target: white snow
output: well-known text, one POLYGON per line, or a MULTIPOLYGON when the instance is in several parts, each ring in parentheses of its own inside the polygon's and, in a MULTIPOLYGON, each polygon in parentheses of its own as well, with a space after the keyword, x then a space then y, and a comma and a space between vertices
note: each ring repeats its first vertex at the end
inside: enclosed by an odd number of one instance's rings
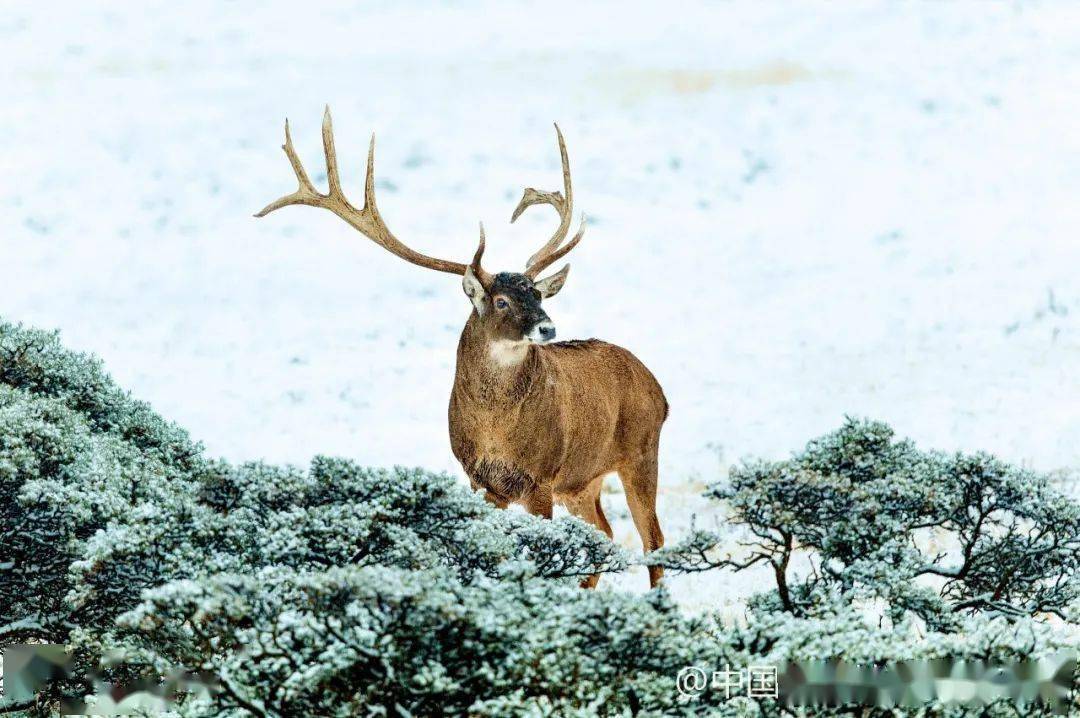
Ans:
MULTIPOLYGON (((295 185, 281 146, 286 115, 307 168, 323 184, 318 128, 324 102, 332 105, 346 188, 359 202, 367 135, 378 132, 379 207, 396 234, 421 251, 464 261, 476 247, 478 219, 488 227, 488 269, 517 269, 554 228, 554 213, 535 208, 511 227, 507 220, 524 186, 559 187, 553 120, 568 138, 577 204, 591 220, 564 291, 547 306, 563 338, 597 336, 629 347, 653 369, 673 407, 663 436, 661 519, 670 541, 686 530, 691 512, 717 516, 697 495, 741 456, 783 457, 852 414, 881 418, 925 447, 992 451, 1006 459, 1073 477, 1080 450, 1080 287, 1080 5, 1068 3, 749 3, 547 2, 352 3, 193 2, 18 3, 1 14, 0 247, 4 263, 0 315, 62 330, 68 345, 100 354, 117 380, 225 457, 304 463, 316 452, 348 456, 364 463, 421 465, 461 473, 449 449, 445 415, 458 332, 470 308, 456 277, 421 271, 389 255, 325 212, 295 207, 256 221, 251 214, 295 185)), ((674 591, 689 605, 737 602, 754 577, 673 580, 674 591)), ((637 545, 620 496, 609 496, 619 539, 637 545)), ((643 575, 616 582, 638 588, 643 575)))

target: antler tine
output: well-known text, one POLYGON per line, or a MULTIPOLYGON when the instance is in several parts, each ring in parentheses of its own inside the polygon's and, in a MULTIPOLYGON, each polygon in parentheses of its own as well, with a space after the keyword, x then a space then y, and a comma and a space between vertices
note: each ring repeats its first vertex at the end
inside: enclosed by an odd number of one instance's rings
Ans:
POLYGON ((330 111, 327 105, 323 118, 322 133, 329 190, 325 195, 318 192, 310 180, 293 146, 288 121, 286 121, 286 141, 283 148, 291 164, 298 181, 298 190, 271 203, 254 216, 261 217, 283 207, 293 205, 304 205, 322 208, 331 211, 365 236, 395 255, 421 267, 459 275, 465 274, 468 265, 436 258, 417 252, 401 242, 391 233, 378 211, 375 200, 374 169, 374 134, 369 145, 365 182, 365 202, 362 209, 358 209, 347 200, 341 187, 330 111))
POLYGON ((571 241, 560 247, 553 252, 540 258, 537 263, 527 268, 524 274, 534 281, 538 275, 546 268, 560 259, 571 251, 579 243, 583 236, 587 223, 585 216, 582 214, 578 230, 571 241))
POLYGON ((493 276, 481 267, 481 261, 486 245, 486 240, 483 222, 479 222, 479 244, 470 266, 477 277, 485 288, 490 288, 493 282, 493 276))
POLYGON ((285 127, 285 143, 282 147, 290 162, 298 182, 298 189, 293 193, 282 197, 269 204, 254 216, 261 217, 279 208, 293 204, 309 204, 317 199, 319 195, 310 180, 294 148, 292 141, 289 122, 286 118, 285 127))
POLYGON ((550 239, 535 253, 527 261, 525 274, 533 279, 541 271, 573 248, 581 238, 584 228, 584 217, 580 229, 571 242, 560 248, 569 231, 573 212, 573 196, 568 154, 560 128, 555 124, 562 166, 564 193, 539 191, 533 188, 526 188, 522 198, 512 214, 511 222, 515 221, 528 207, 538 204, 550 204, 560 216, 560 224, 550 239))
MULTIPOLYGON (((340 182, 332 124, 332 120, 328 104, 326 105, 321 128, 329 191, 329 196, 347 202, 344 197, 340 182)), ((374 149, 369 146, 369 158, 374 149)), ((370 179, 370 175, 366 178, 366 182, 370 179)), ((373 164, 369 160, 369 167, 373 164)))
POLYGON ((372 133, 369 144, 369 149, 366 168, 364 198, 365 198, 365 208, 370 207, 374 213, 378 214, 375 195, 374 168, 375 134, 372 133))

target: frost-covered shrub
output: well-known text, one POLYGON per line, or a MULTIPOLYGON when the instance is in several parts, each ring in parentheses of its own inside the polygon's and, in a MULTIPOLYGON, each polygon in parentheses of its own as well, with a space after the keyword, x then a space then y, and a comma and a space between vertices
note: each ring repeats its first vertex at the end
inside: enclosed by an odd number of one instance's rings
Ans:
MULTIPOLYGON (((111 382, 96 359, 66 351, 55 335, 0 322, 0 645, 23 642, 66 643, 73 627, 93 624, 94 619, 66 599, 75 586, 69 568, 82 554, 86 541, 105 529, 131 521, 133 512, 158 504, 165 496, 191 488, 207 466, 198 449, 181 429, 159 418, 144 404, 131 398, 111 382)), ((129 586, 125 607, 138 600, 138 586, 129 586)), ((54 694, 72 687, 70 682, 53 685, 54 694)), ((86 667, 85 661, 77 667, 77 675, 86 667)))
POLYGON ((686 663, 703 657, 713 644, 703 626, 684 619, 661 595, 647 601, 625 595, 584 592, 574 584, 521 576, 508 580, 484 578, 465 584, 453 570, 410 571, 398 568, 350 566, 315 572, 270 567, 252 575, 221 574, 207 581, 177 581, 147 594, 141 606, 121 618, 120 640, 135 647, 127 656, 166 670, 178 665, 210 677, 222 688, 215 698, 216 709, 247 709, 262 715, 372 716, 383 710, 416 716, 466 715, 478 698, 515 695, 582 707, 628 706, 634 695, 656 708, 656 694, 670 696, 672 676, 686 663))
POLYGON ((134 400, 110 382, 97 360, 64 350, 55 335, 0 323, 0 630, 0 643, 31 639, 46 642, 63 642, 70 627, 85 620, 64 600, 72 585, 67 570, 82 551, 85 541, 110 525, 128 522, 134 509, 154 505, 201 475, 206 466, 198 448, 181 429, 159 418, 144 404, 134 400))
POLYGON ((749 537, 734 553, 717 534, 699 530, 655 558, 676 572, 726 568, 741 570, 760 563, 772 568, 776 588, 755 598, 754 606, 762 611, 780 610, 800 616, 813 615, 840 596, 849 601, 874 599, 883 602, 890 618, 899 624, 910 612, 939 630, 959 631, 961 615, 973 613, 1011 618, 1052 615, 1061 621, 1076 620, 1080 593, 1080 506, 1054 490, 1044 476, 1010 466, 986 454, 952 455, 918 450, 910 441, 898 441, 884 423, 848 420, 840 430, 810 443, 803 452, 784 462, 752 462, 732 470, 730 484, 709 487, 708 496, 727 501, 749 537), (801 558, 810 565, 798 575, 792 567, 801 558))
MULTIPOLYGON (((316 457, 309 470, 253 464, 235 466, 208 460, 186 434, 116 387, 95 359, 64 350, 55 335, 0 322, 0 645, 21 642, 72 643, 76 649, 75 678, 84 677, 98 658, 125 646, 116 629, 115 618, 138 605, 142 591, 178 580, 211 580, 218 575, 256 575, 269 568, 307 573, 339 567, 394 567, 410 571, 436 571, 463 584, 507 574, 534 576, 532 580, 570 582, 587 574, 622 569, 627 559, 602 534, 574 520, 546 521, 517 513, 496 510, 446 476, 408 469, 370 470, 342 460, 316 457)), ((126 681, 144 671, 131 663, 111 671, 110 678, 126 681)))
MULTIPOLYGON (((901 662, 944 661, 953 668, 952 678, 970 675, 971 666, 982 662, 1011 664, 1045 658, 1051 654, 1072 651, 1075 657, 1076 636, 1062 631, 1060 627, 1030 618, 987 618, 984 614, 960 617, 953 632, 928 631, 911 620, 887 627, 866 619, 866 615, 840 599, 827 606, 823 601, 814 617, 799 617, 785 611, 754 611, 746 626, 736 629, 730 640, 732 647, 753 655, 759 664, 783 666, 789 662, 811 663, 834 658, 853 665, 882 667, 901 662), (954 669, 960 661, 969 664, 968 672, 954 669)), ((948 704, 937 698, 917 707, 889 708, 874 705, 802 706, 797 711, 781 703, 765 700, 753 702, 745 714, 773 718, 796 716, 819 718, 859 715, 863 718, 986 718, 1047 717, 1060 714, 1048 705, 1028 703, 1020 706, 1003 699, 985 706, 948 704)), ((1080 699, 1075 688, 1065 702, 1066 716, 1080 716, 1080 699)), ((725 710, 735 709, 736 705, 726 705, 725 710)), ((1074 668, 1074 687, 1077 674, 1074 668)))
POLYGON ((312 570, 340 566, 393 566, 414 570, 448 567, 465 583, 479 576, 497 576, 509 560, 529 560, 540 576, 559 578, 622 568, 626 559, 605 537, 571 520, 544 522, 519 513, 498 511, 445 475, 400 468, 389 470, 363 468, 346 461, 317 457, 308 471, 255 464, 231 467, 220 464, 204 475, 192 494, 173 494, 132 514, 135 520, 88 538, 82 558, 71 565, 78 584, 69 598, 85 612, 108 611, 131 598, 131 586, 148 587, 176 578, 256 571, 267 566, 312 570))
MULTIPOLYGON (((257 465, 225 467, 207 475, 195 499, 176 496, 136 522, 95 535, 86 542, 84 556, 71 567, 77 583, 68 600, 96 620, 89 630, 78 628, 71 642, 88 656, 121 653, 125 658, 109 674, 114 681, 132 681, 168 666, 210 675, 226 690, 217 695, 215 706, 243 706, 236 696, 272 693, 276 714, 321 715, 328 705, 354 706, 380 700, 400 689, 402 702, 412 700, 399 682, 411 681, 412 630, 447 663, 431 659, 430 671, 477 670, 480 637, 493 644, 511 641, 508 626, 495 617, 497 586, 577 591, 577 578, 595 571, 617 570, 626 564, 621 552, 600 533, 573 520, 545 521, 519 513, 499 511, 446 476, 405 469, 369 470, 345 461, 317 458, 308 472, 257 465), (360 635, 377 637, 378 663, 389 671, 388 686, 371 694, 351 695, 365 669, 341 654, 360 635), (270 648, 265 658, 255 644, 297 620, 302 609, 312 630, 286 631, 290 660, 270 648), (440 633, 435 622, 448 610, 463 610, 461 621, 472 625, 477 636, 440 633), (130 588, 163 585, 143 594, 144 603, 113 627, 117 609, 129 609, 140 596, 130 588), (374 616, 387 624, 385 635, 372 633, 382 625, 364 623, 374 616), (274 687, 283 681, 294 688, 278 696, 274 687), (335 630, 356 634, 337 643, 335 630)), ((508 616, 506 620, 528 620, 531 630, 539 630, 539 617, 555 621, 551 606, 538 601, 532 617, 508 616)), ((449 684, 438 682, 416 708, 452 698, 449 684)))
MULTIPOLYGON (((214 690, 180 698, 173 716, 727 716, 787 714, 780 704, 706 694, 691 703, 679 699, 673 679, 687 664, 714 668, 832 657, 871 662, 920 657, 1044 656, 1063 640, 1033 618, 1073 601, 1075 564, 1069 564, 1071 505, 988 458, 970 462, 920 454, 874 425, 850 425, 783 467, 761 464, 740 471, 728 496, 765 547, 780 547, 764 559, 781 563, 797 544, 830 558, 820 575, 757 599, 744 627, 725 626, 711 616, 691 617, 679 612, 662 589, 644 596, 579 590, 580 576, 622 569, 627 558, 601 534, 576 520, 547 521, 494 508, 447 476, 414 469, 373 469, 319 456, 306 469, 213 461, 176 428, 116 387, 95 360, 64 350, 54 336, 0 323, 0 642, 65 642, 74 650, 73 677, 51 683, 33 706, 0 702, 0 712, 35 717, 53 713, 58 699, 88 693, 93 669, 115 683, 156 682, 179 671, 201 676, 214 690), (900 539, 922 528, 912 517, 938 518, 961 537, 961 562, 916 552, 900 539), (851 606, 853 594, 885 598, 901 608, 890 628, 870 623, 851 606), (928 567, 959 574, 934 594, 904 583, 928 567), (1016 574, 993 601, 970 602, 989 590, 994 558, 1016 574), (1045 585, 1045 571, 1058 571, 1069 579, 1045 585), (910 479, 891 489, 885 479, 894 473, 910 479), (909 615, 938 617, 927 628, 909 615)), ((688 569, 714 564, 714 539, 699 533, 664 558, 688 569)), ((968 716, 984 713, 930 706, 922 715, 968 716)), ((806 716, 836 715, 849 709, 803 710, 806 716)), ((897 714, 868 708, 866 717, 897 714)))

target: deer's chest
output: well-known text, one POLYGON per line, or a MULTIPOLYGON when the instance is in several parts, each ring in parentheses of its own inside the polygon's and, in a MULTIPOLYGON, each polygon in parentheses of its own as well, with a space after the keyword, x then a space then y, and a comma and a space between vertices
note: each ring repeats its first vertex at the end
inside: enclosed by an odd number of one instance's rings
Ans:
POLYGON ((504 412, 476 412, 462 421, 462 431, 473 444, 478 457, 482 458, 532 466, 537 460, 554 451, 561 442, 561 434, 558 424, 550 416, 520 408, 514 408, 504 412))
POLYGON ((499 410, 471 406, 466 409, 462 407, 450 411, 450 431, 454 452, 474 481, 499 494, 512 498, 534 485, 547 483, 556 474, 562 454, 563 433, 554 419, 528 406, 505 407, 499 410))

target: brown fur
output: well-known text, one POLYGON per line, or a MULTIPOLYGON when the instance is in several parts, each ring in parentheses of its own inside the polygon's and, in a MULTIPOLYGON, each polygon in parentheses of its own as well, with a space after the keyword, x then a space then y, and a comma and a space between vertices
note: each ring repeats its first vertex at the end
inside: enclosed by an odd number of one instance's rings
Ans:
MULTIPOLYGON (((501 508, 512 502, 524 504, 531 513, 550 517, 554 500, 563 503, 573 514, 613 535, 600 503, 602 477, 617 471, 624 487, 629 507, 646 552, 664 545, 655 507, 659 434, 669 409, 661 387, 651 373, 629 350, 598 340, 523 345, 521 361, 507 365, 490 357, 493 323, 472 312, 458 344, 456 373, 449 408, 450 440, 454 452, 476 488, 485 490, 488 499, 501 508)), ((655 586, 663 572, 660 568, 650 568, 650 583, 655 586)), ((585 582, 595 586, 595 575, 585 582)))

